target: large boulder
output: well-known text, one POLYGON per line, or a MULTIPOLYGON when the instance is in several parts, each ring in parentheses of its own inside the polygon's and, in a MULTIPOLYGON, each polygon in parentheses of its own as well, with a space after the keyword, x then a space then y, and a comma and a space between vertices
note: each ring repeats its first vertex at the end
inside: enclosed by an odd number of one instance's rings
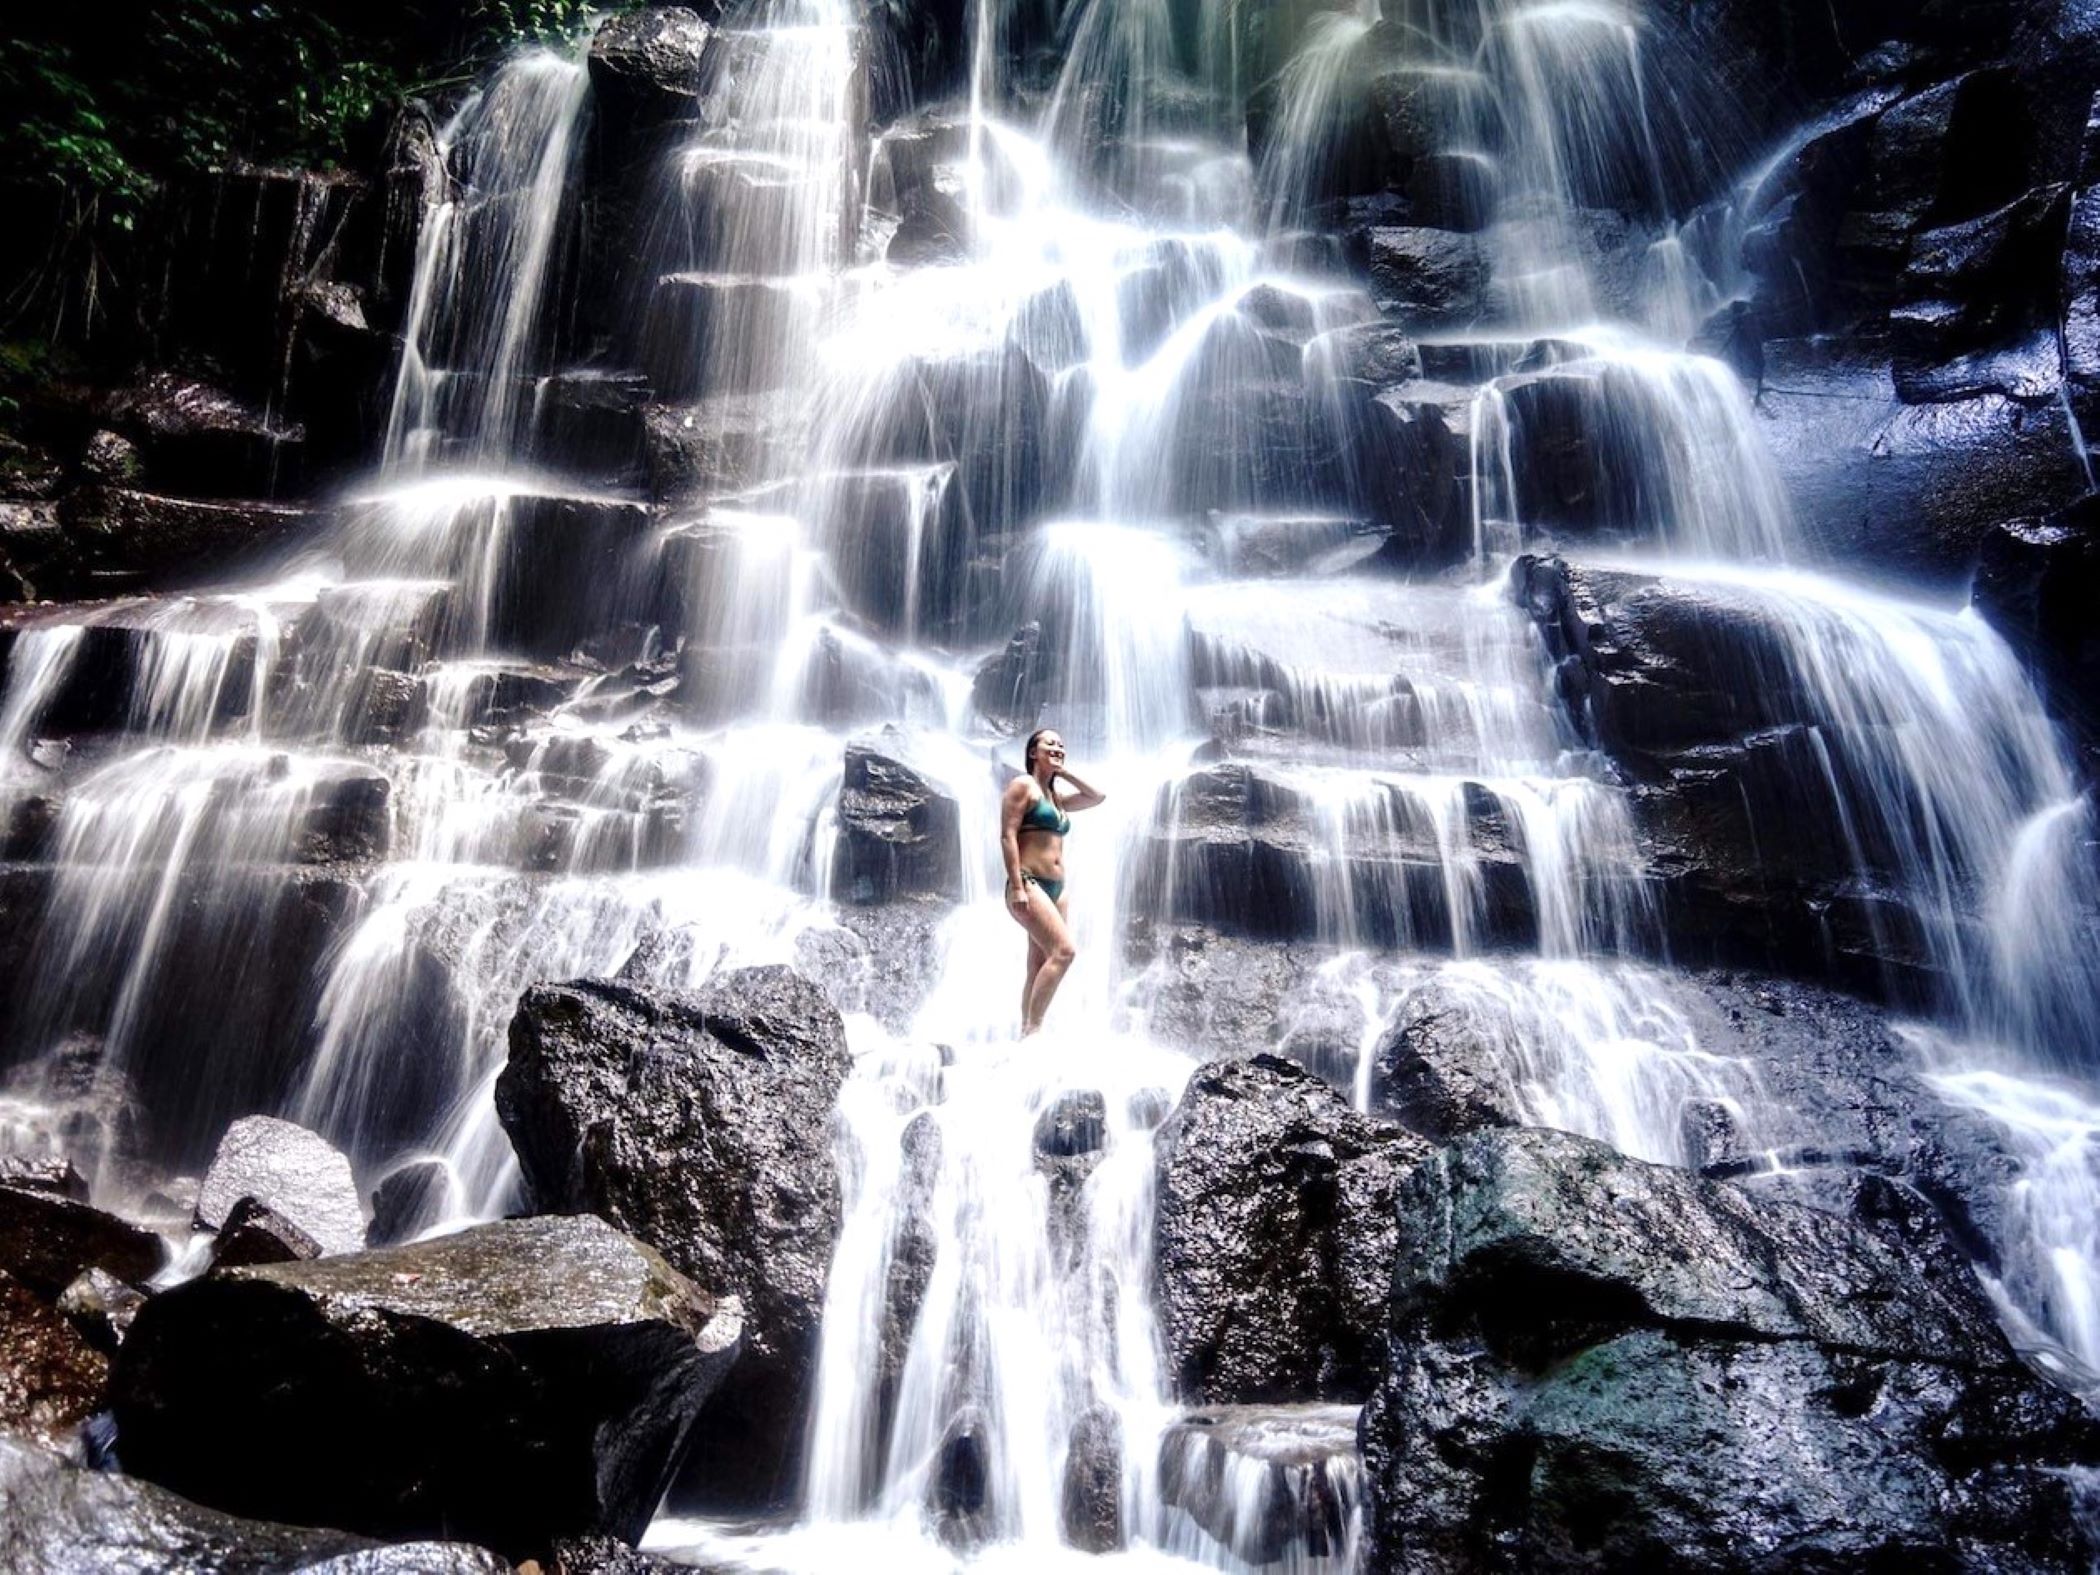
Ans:
POLYGON ((180 1571, 187 1575, 467 1575, 510 1575, 511 1561, 463 1542, 380 1543, 341 1531, 274 1524, 225 1514, 193 1503, 151 1483, 115 1473, 83 1469, 26 1442, 0 1434, 0 1539, 0 1568, 57 1575, 124 1575, 144 1571, 180 1571))
POLYGON ((234 1122, 227 1130, 205 1176, 195 1210, 196 1225, 216 1231, 226 1229, 242 1199, 250 1199, 310 1236, 323 1253, 354 1253, 364 1247, 366 1227, 362 1202, 347 1157, 317 1135, 292 1123, 268 1116, 249 1116, 234 1122))
POLYGON ((1368 1072, 1370 1108, 1438 1144, 1487 1128, 1550 1125, 1584 1133, 1642 1158, 1682 1165, 1764 1194, 1814 1203, 1889 1236, 1922 1271, 1970 1286, 1975 1263, 2006 1284, 2031 1284, 2039 1250, 2017 1200, 2024 1167, 2019 1134, 1951 1094, 1921 1061, 1911 1027, 1867 1002, 1799 981, 1721 971, 1657 970, 1631 964, 1590 972, 1575 992, 1551 966, 1518 975, 1463 964, 1403 982, 1368 1072))
POLYGON ((1181 1397, 1205 1404, 1363 1398, 1382 1359, 1385 1294, 1396 1250, 1392 1202, 1401 1180, 1429 1147, 1392 1124, 1358 1114, 1329 1086, 1285 1059, 1259 1054, 1248 1060, 1211 1063, 1197 1071, 1157 1138, 1156 1299, 1168 1371, 1181 1397))
POLYGON ((527 1196, 541 1210, 590 1210, 657 1247, 676 1266, 708 1285, 742 1296, 749 1321, 745 1356, 708 1408, 695 1439, 691 1481, 711 1500, 747 1504, 787 1502, 797 1478, 795 1457, 814 1370, 826 1279, 842 1213, 832 1141, 833 1106, 851 1063, 840 1016, 816 986, 784 967, 729 972, 698 992, 676 993, 590 980, 535 987, 524 995, 512 1024, 509 1060, 495 1087, 497 1111, 517 1153, 527 1196))
POLYGON ((2017 1361, 1975 1287, 1928 1279, 1892 1244, 1831 1214, 1623 1157, 1584 1138, 1536 1129, 1476 1134, 1415 1169, 1401 1190, 1389 1362, 1361 1425, 1378 1568, 1504 1570, 1567 1565, 1743 1571, 1858 1566, 1897 1557, 1963 1568, 2083 1569, 2092 1554, 2063 1472, 2100 1454, 2100 1430, 2074 1399, 2037 1378, 2017 1361))
POLYGON ((1447 328, 1472 326, 1487 315, 1490 269, 1486 249, 1476 236, 1455 231, 1406 226, 1371 228, 1364 237, 1373 299, 1380 310, 1415 328, 1447 328))
POLYGON ((740 1305, 694 1285, 649 1248, 588 1217, 506 1220, 421 1244, 293 1263, 216 1272, 159 1295, 141 1310, 120 1352, 112 1392, 125 1468, 228 1511, 345 1527, 383 1536, 461 1535, 522 1557, 562 1535, 604 1533, 637 1539, 655 1511, 698 1410, 735 1358, 743 1329, 740 1305))
POLYGON ((705 85, 703 64, 712 30, 696 11, 682 6, 648 6, 607 15, 593 38, 587 61, 592 90, 602 110, 618 127, 644 129, 697 114, 705 85))
POLYGON ((1074 1424, 1068 1445, 1060 1499, 1061 1524, 1066 1542, 1086 1553, 1101 1555, 1120 1551, 1125 1542, 1121 1511, 1122 1443, 1118 1416, 1107 1406, 1098 1404, 1088 1408, 1074 1424))
MULTIPOLYGON (((1934 894, 1915 883, 1921 838, 1912 809, 1890 791, 1886 727, 1843 686, 1849 663, 1890 649, 1889 620, 1928 612, 1852 614, 1837 600, 1765 591, 1721 577, 1597 569, 1524 556, 1513 566, 1513 590, 1544 633, 1560 695, 1576 720, 1628 778, 1637 836, 1674 956, 1685 961, 1722 961, 1818 977, 1903 999, 1929 1001, 1946 991, 1945 955, 1929 931, 1934 894)), ((1874 703, 1899 708, 1903 696, 1876 695, 1874 703)))
POLYGON ((15 1185, 0 1185, 0 1269, 46 1298, 55 1297, 84 1270, 101 1267, 121 1280, 144 1281, 157 1271, 165 1253, 159 1236, 60 1192, 15 1185))
POLYGON ((1759 427, 1809 543, 1832 558, 1872 564, 1877 572, 1947 590, 1962 585, 1991 529, 2008 518, 2040 515, 2070 505, 2087 491, 2076 432, 2059 390, 2053 346, 2038 345, 2044 364, 2037 377, 2019 356, 2000 360, 1975 375, 1964 366, 1942 376, 1941 398, 1914 404, 1901 399, 1883 346, 1840 340, 1833 344, 1776 342, 1766 346, 1765 391, 1758 397, 1759 427))
POLYGON ((961 853, 957 802, 910 765, 872 747, 855 743, 847 748, 838 804, 838 829, 833 866, 833 891, 853 903, 879 903, 906 896, 959 897, 961 853))

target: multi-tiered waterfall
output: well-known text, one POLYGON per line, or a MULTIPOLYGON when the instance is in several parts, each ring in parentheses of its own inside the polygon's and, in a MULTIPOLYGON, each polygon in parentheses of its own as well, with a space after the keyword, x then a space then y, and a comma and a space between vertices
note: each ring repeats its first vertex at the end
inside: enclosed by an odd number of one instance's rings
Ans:
POLYGON ((1126 1535, 1161 1564, 1347 1570, 1362 1530, 1350 1411, 1288 1404, 1192 1435, 1164 1370, 1151 1308, 1153 1137, 1199 1057, 1157 1021, 1172 963, 1130 937, 1212 925, 1311 948, 1317 975, 1281 1012, 1325 1012, 1317 1070, 1371 1109, 1380 1038, 1430 999, 1466 1014, 1516 1109, 1648 1159, 1689 1164, 1686 1106, 1727 1110, 1743 1154, 1800 1146, 1799 1121, 1711 1031, 1629 775, 1520 587, 1556 546, 1650 598, 1694 604, 1719 627, 1716 692, 1753 724, 1800 723, 1770 839, 1823 845, 1887 975, 1845 974, 1916 1016, 1917 1075, 1998 1125, 2027 1166, 2003 1209, 1992 1287, 2023 1341, 2100 1368, 2099 1095, 2074 1080, 2100 1033, 2088 808, 2019 662, 1975 614, 1874 589, 1819 561, 1765 454, 1748 388, 1685 342, 1735 291, 1753 151, 1686 114, 1701 90, 1638 5, 1409 1, 1258 27, 1241 8, 1084 0, 1048 29, 1030 6, 975 0, 956 96, 874 122, 869 84, 885 38, 850 0, 751 0, 714 30, 698 95, 619 204, 590 156, 593 98, 580 59, 536 51, 500 68, 445 123, 383 457, 328 530, 262 576, 184 596, 28 612, 14 621, 0 721, 17 842, 50 862, 6 1033, 22 1122, 64 1113, 83 1042, 140 1089, 142 1146, 73 1120, 107 1203, 200 1160, 230 1117, 287 1113, 344 1146, 365 1180, 441 1162, 447 1226, 503 1213, 518 1183, 491 1100, 513 1005, 531 981, 617 973, 677 986, 743 962, 826 963, 857 1057, 835 1138, 845 1191, 795 1523, 759 1531, 667 1516, 657 1543, 750 1568, 1046 1566, 1060 1544, 1067 1454, 1090 1417, 1114 1419, 1126 1535), (1023 943, 1001 900, 995 796, 1037 721, 1058 725, 1107 799, 1067 846, 1080 956, 1040 1039, 1015 1039, 1023 943), (906 967, 836 853, 848 746, 896 759, 953 804, 953 877, 910 911, 929 961, 906 967), (1353 149, 1374 50, 1407 84, 1450 226, 1435 252, 1348 257, 1321 228, 1327 180, 1353 149), (1069 1199, 1038 1165, 1037 1124, 1069 1094, 1100 1094, 1102 1159, 1069 1199), (930 1231, 932 1271, 898 1372, 884 1374, 885 1288, 907 1210, 930 1231), (638 480, 593 421, 639 409, 641 384, 687 465, 638 480), (1573 434, 1594 475, 1581 528, 1539 485, 1573 434), (928 1511, 962 1437, 979 1472, 964 1534, 928 1511), (46 722, 87 709, 101 720, 52 788, 46 722), (617 288, 588 255, 629 248, 617 288))

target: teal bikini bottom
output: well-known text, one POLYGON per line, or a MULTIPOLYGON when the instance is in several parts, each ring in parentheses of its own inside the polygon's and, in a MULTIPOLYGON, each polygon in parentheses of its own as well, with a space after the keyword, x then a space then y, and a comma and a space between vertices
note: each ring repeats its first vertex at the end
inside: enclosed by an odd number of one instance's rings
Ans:
POLYGON ((1065 885, 1064 880, 1041 877, 1024 871, 1021 877, 1024 884, 1038 887, 1054 904, 1061 900, 1065 885))

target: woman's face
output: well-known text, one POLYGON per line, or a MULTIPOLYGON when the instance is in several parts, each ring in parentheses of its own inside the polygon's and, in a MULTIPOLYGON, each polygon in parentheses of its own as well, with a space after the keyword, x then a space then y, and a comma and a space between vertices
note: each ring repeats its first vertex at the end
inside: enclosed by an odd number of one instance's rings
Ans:
POLYGON ((1035 763, 1038 768, 1060 769, 1065 762, 1066 754, 1065 746, 1060 735, 1052 732, 1041 736, 1036 746, 1035 763))

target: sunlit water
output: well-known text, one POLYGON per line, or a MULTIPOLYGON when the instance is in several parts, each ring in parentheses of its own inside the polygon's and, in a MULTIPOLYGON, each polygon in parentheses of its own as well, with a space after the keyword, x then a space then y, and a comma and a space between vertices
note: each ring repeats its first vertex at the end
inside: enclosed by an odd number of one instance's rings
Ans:
MULTIPOLYGON (((1734 375, 1681 345, 1736 281, 1701 238, 1737 220, 1672 211, 1696 173, 1665 94, 1685 63, 1636 6, 1413 0, 1318 16, 1278 61, 1259 62, 1234 6, 1204 5, 1191 33, 1157 0, 1089 0, 1068 18, 1055 71, 1031 83, 1009 47, 1034 24, 1003 0, 975 4, 968 104, 923 126, 870 127, 860 20, 845 0, 775 0, 734 11, 710 45, 710 110, 664 151, 631 307, 655 389, 725 458, 691 490, 648 501, 563 472, 533 428, 558 365, 551 332, 579 217, 591 96, 574 54, 526 53, 468 98, 439 136, 453 179, 426 214, 384 466, 273 585, 36 617, 13 637, 0 707, 0 785, 11 804, 43 791, 35 741, 97 641, 123 626, 125 694, 96 757, 70 766, 48 833, 56 873, 34 939, 41 987, 9 1031, 20 1063, 83 1031, 120 1067, 167 1076, 164 1025, 206 924, 229 991, 268 983, 265 895, 326 873, 354 896, 299 1005, 301 1040, 227 1047, 272 1072, 263 1099, 341 1142, 367 1182, 418 1156, 447 1166, 446 1227, 514 1206, 517 1172, 490 1098, 516 998, 531 981, 621 971, 674 987, 758 961, 828 969, 856 1056, 834 1139, 847 1210, 829 1284, 798 1515, 778 1527, 659 1519, 651 1543, 693 1561, 768 1570, 1055 1568, 1065 1560, 1062 1496, 1073 1429, 1105 1407, 1118 1440, 1125 1567, 1347 1571, 1360 1560, 1361 1486, 1349 1407, 1310 1404, 1194 1423, 1169 1392, 1150 1310, 1153 1139, 1195 1062, 1150 1031, 1151 980, 1119 961, 1131 920, 1245 919, 1215 864, 1220 795, 1258 807, 1324 990, 1357 1027, 1318 1069, 1369 1107, 1378 1041, 1430 992, 1474 1023, 1484 1072, 1525 1120, 1592 1133, 1639 1157, 1686 1163, 1685 1107, 1724 1106, 1755 1148, 1768 1105, 1757 1069, 1707 1048, 1669 953, 1626 791, 1558 699, 1540 640, 1503 589, 1507 555, 1551 543, 1529 444, 1570 420, 1617 466, 1613 517, 1591 523, 1632 564, 1764 616, 1797 690, 1834 765, 1800 800, 1916 909, 1944 989, 1934 1086, 1997 1123, 2022 1163, 1992 1289, 2029 1345, 2100 1365, 2091 1090, 2074 1080, 2096 1035, 2088 811, 2018 663, 1975 616, 1874 595, 1810 567, 1734 375), (1444 152, 1478 180, 1491 285, 1473 334, 1435 330, 1466 415, 1476 561, 1408 584, 1373 570, 1341 380, 1348 334, 1377 316, 1360 282, 1299 246, 1390 38, 1437 109, 1444 152), (837 866, 842 757, 854 739, 903 759, 958 806, 960 869, 912 1000, 882 999, 837 866), (1067 849, 1079 956, 1040 1039, 1016 1041, 1023 942, 1002 901, 995 799, 1033 722, 1057 724, 1107 805, 1080 818, 1067 849), (1069 1185, 1037 1164, 1036 1123, 1067 1094, 1101 1098, 1099 1157, 1069 1185), (935 187, 958 232, 907 265, 887 253, 914 182, 935 187), (1607 199, 1643 215, 1635 269, 1612 271, 1583 214, 1607 199), (931 1261, 916 1320, 885 1349, 886 1286, 905 1246, 931 1261), (962 1439, 982 1478, 964 1510, 940 1478, 962 1439), (988 691, 978 670, 1028 624, 1035 642, 988 691), (356 852, 340 856, 342 804, 373 795, 356 852), (1270 133, 1257 157, 1243 128, 1264 93, 1270 133)), ((61 1096, 30 1081, 0 1100, 7 1131, 33 1129, 61 1096)), ((228 1116, 207 1090, 178 1151, 193 1165, 228 1116)))

